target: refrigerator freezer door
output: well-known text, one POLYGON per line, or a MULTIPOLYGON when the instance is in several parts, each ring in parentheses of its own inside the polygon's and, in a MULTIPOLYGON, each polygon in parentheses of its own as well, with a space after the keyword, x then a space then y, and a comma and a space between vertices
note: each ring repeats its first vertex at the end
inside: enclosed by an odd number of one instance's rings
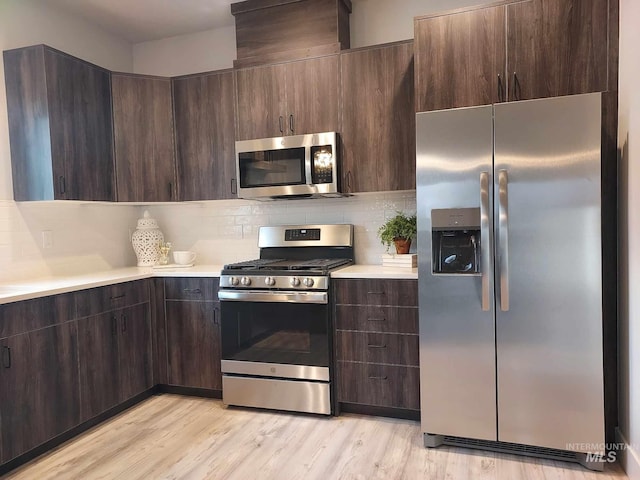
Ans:
POLYGON ((422 432, 496 441, 495 329, 494 314, 493 265, 492 224, 491 220, 493 191, 492 155, 493 151, 492 106, 486 106, 417 114, 417 198, 419 282, 421 406, 422 432), (432 209, 480 209, 480 274, 433 274, 432 253, 432 209))
POLYGON ((603 370, 602 337, 600 165, 601 151, 601 94, 584 95, 495 105, 495 168, 496 298, 498 305, 496 317, 498 440, 502 441, 567 450, 576 450, 571 444, 602 444, 604 440, 603 370), (508 249, 508 260, 503 255, 508 249))

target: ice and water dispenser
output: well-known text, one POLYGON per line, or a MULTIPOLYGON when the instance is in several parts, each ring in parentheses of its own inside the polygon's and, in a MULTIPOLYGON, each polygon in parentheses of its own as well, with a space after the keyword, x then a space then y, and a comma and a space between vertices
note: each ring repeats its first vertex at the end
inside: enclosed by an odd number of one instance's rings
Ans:
POLYGON ((432 235, 432 262, 434 274, 454 274, 471 275, 480 273, 480 250, 481 246, 480 225, 480 208, 459 208, 457 209, 435 209, 431 211, 432 235))

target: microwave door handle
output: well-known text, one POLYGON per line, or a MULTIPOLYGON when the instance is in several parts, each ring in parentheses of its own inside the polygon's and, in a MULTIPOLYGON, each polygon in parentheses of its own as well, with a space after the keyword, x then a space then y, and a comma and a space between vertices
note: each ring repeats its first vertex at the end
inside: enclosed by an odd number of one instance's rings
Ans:
POLYGON ((509 276, 508 253, 508 225, 509 221, 508 214, 508 177, 507 170, 501 170, 498 172, 499 206, 499 210, 498 214, 499 218, 499 265, 500 283, 500 307, 501 311, 509 311, 509 276))
POLYGON ((305 150, 305 178, 306 182, 304 182, 308 185, 312 185, 312 172, 311 151, 311 147, 306 145, 305 150))
POLYGON ((480 221, 481 225, 480 240, 480 257, 481 279, 481 306, 483 311, 490 311, 490 271, 491 267, 490 250, 489 208, 489 176, 488 172, 480 172, 480 221))

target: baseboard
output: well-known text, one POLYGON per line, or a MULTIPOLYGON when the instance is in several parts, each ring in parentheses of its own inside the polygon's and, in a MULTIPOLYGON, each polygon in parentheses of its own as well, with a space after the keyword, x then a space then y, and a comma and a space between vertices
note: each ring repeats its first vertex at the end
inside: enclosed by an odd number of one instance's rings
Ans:
POLYGON ((165 393, 209 398, 222 399, 222 390, 216 390, 192 387, 177 386, 173 385, 161 384, 156 386, 159 393, 165 393))
POLYGON ((377 416, 413 420, 420 420, 420 411, 407 409, 375 406, 351 403, 340 403, 339 408, 338 415, 342 412, 349 413, 353 413, 365 415, 377 416))
POLYGON ((628 476, 629 480, 640 480, 640 452, 636 451, 636 445, 630 445, 625 437, 622 433, 619 428, 616 428, 616 438, 617 442, 625 446, 619 450, 618 456, 618 460, 628 476))

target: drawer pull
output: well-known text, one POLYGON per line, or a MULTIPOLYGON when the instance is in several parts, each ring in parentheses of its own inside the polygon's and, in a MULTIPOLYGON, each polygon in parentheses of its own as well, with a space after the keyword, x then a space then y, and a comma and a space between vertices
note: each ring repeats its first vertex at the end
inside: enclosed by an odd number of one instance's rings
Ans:
POLYGON ((182 290, 184 291, 183 292, 187 294, 201 294, 202 292, 200 288, 191 289, 187 288, 186 288, 182 290))
POLYGON ((10 347, 6 346, 3 346, 3 367, 6 368, 11 368, 11 351, 10 347))
POLYGON ((377 345, 375 344, 367 344, 368 348, 386 348, 386 344, 377 345))
POLYGON ((112 301, 120 299, 126 297, 126 294, 123 294, 119 295, 110 297, 111 302, 112 301))
POLYGON ((370 295, 383 295, 386 293, 383 291, 370 291, 366 293, 370 295))
POLYGON ((371 322, 386 322, 387 319, 383 317, 384 318, 373 318, 369 317, 371 318, 366 319, 371 322))
POLYGON ((388 377, 386 376, 370 376, 367 378, 374 380, 387 380, 388 377))

